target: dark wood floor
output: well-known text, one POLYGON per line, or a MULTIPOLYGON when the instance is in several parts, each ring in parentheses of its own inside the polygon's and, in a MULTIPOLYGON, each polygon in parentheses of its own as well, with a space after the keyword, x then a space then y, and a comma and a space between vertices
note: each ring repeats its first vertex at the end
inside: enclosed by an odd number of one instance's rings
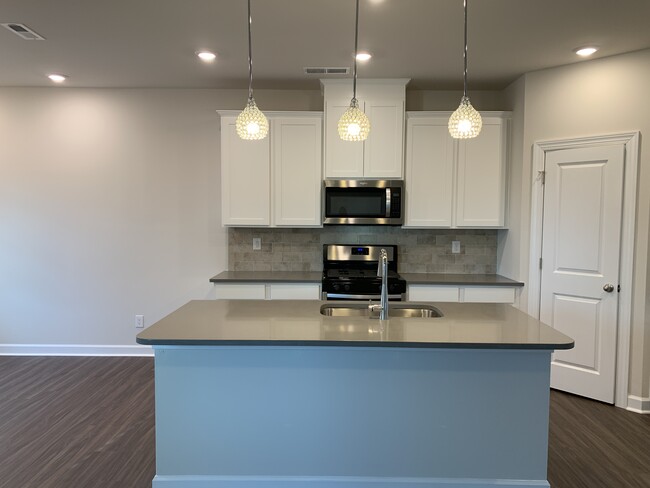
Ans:
MULTIPOLYGON (((0 357, 0 488, 150 488, 155 469, 154 448, 154 416, 153 359, 144 358, 0 357)), ((552 392, 549 458, 549 480, 553 488, 650 488, 650 416, 636 414, 604 404, 557 392, 552 392)))

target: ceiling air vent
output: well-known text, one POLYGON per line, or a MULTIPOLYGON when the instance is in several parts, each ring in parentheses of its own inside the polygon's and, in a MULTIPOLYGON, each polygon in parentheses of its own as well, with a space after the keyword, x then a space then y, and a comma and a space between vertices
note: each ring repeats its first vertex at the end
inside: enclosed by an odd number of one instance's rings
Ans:
POLYGON ((26 40, 45 40, 45 38, 34 31, 25 25, 18 23, 2 23, 1 25, 8 29, 17 35, 26 40))
POLYGON ((349 67, 304 67, 304 73, 308 75, 345 75, 349 74, 349 67))

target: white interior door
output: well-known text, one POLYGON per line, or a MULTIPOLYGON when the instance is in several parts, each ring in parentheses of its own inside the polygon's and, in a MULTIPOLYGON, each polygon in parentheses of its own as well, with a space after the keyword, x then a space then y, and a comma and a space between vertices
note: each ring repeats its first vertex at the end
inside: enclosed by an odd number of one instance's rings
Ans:
POLYGON ((618 298, 619 256, 621 229, 624 152, 624 145, 610 145, 558 150, 546 153, 540 309, 540 320, 575 339, 575 349, 554 352, 551 369, 551 387, 610 403, 614 403, 618 298))

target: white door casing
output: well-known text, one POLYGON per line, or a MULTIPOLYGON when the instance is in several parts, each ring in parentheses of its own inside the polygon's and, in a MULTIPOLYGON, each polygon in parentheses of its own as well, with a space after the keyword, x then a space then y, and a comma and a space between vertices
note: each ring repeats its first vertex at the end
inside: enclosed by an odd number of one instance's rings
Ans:
POLYGON ((540 320, 574 338, 576 348, 566 351, 559 351, 554 354, 551 370, 551 383, 552 387, 610 403, 614 402, 615 385, 619 268, 625 147, 620 144, 614 145, 565 149, 548 152, 545 159, 545 175, 540 308, 540 320), (608 292, 603 288, 612 284, 613 290, 608 292))

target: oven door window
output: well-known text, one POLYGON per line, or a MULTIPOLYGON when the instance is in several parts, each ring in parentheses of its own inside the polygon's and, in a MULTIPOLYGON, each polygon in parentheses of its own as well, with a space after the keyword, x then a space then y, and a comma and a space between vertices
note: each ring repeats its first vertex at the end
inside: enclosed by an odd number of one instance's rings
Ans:
POLYGON ((386 188, 326 188, 325 209, 326 217, 364 217, 369 218, 382 217, 386 217, 386 188))

